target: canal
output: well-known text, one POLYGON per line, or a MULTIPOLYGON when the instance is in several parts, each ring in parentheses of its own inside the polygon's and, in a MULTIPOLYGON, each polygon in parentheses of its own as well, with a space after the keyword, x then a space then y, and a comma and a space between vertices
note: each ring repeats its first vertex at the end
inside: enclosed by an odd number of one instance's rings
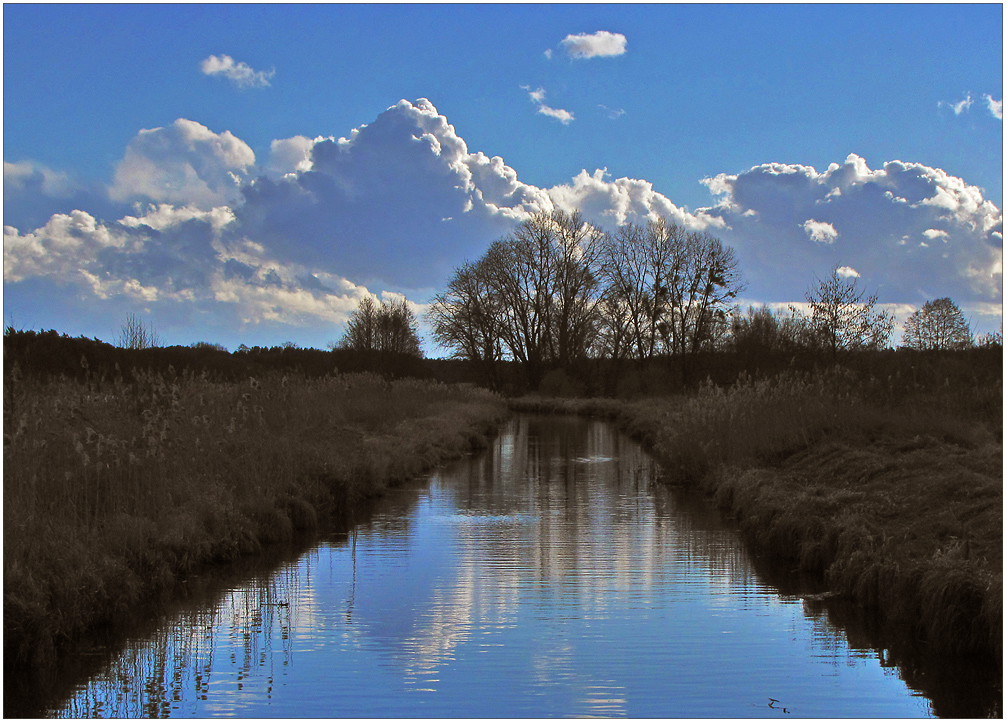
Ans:
MULTIPOLYGON (((490 717, 619 716, 642 717, 910 717, 970 714, 967 708, 936 710, 934 699, 911 686, 886 649, 865 643, 855 626, 842 626, 810 582, 797 583, 784 571, 766 573, 703 499, 659 481, 659 466, 639 446, 603 421, 524 415, 509 421, 489 448, 392 490, 351 534, 329 536, 304 553, 227 585, 164 616, 157 627, 132 640, 40 713, 60 717, 490 717)), ((954 681, 935 686, 959 690, 954 681)))

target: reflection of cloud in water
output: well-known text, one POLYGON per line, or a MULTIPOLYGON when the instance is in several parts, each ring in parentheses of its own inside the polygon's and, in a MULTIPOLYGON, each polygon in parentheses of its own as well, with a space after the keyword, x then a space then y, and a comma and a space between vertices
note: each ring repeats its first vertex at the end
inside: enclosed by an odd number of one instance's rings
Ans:
MULTIPOLYGON (((705 688, 728 675, 732 689, 761 685, 745 679, 768 675, 757 657, 769 629, 839 671, 870 655, 850 652, 842 632, 832 627, 821 609, 803 606, 797 597, 780 595, 758 579, 734 532, 725 528, 709 504, 658 484, 659 468, 637 445, 603 422, 522 416, 510 422, 490 449, 389 493, 371 520, 346 541, 322 545, 269 577, 227 592, 208 611, 183 615, 131 650, 87 686, 63 712, 73 715, 262 715, 296 715, 394 715, 444 714, 456 700, 485 716, 640 715, 639 710, 677 710, 666 699, 672 682, 681 711, 714 716, 721 710, 705 688)), ((773 652, 782 670, 795 670, 791 652, 773 652)))
MULTIPOLYGON (((694 528, 682 520, 666 490, 656 485, 657 465, 635 444, 604 424, 574 420, 564 429, 564 421, 521 418, 510 424, 487 455, 458 464, 432 478, 430 509, 425 510, 437 533, 414 521, 409 528, 414 541, 400 550, 410 562, 403 564, 398 582, 408 592, 409 608, 359 605, 357 622, 370 643, 387 649, 417 688, 437 688, 437 671, 455 659, 458 647, 471 641, 480 646, 494 644, 496 630, 517 624, 522 603, 537 615, 601 620, 618 615, 628 606, 643 610, 656 604, 655 585, 676 586, 682 596, 692 595, 690 585, 713 585, 722 589, 759 588, 733 535, 694 528), (432 544, 443 553, 440 567, 421 546, 432 544), (693 571, 696 562, 715 573, 711 584, 707 573, 693 571), (426 573, 417 577, 414 567, 422 567, 426 573)), ((607 690, 607 682, 584 680, 583 685, 607 690)), ((558 675, 562 667, 554 662, 541 670, 558 675)), ((569 685, 575 680, 555 678, 553 682, 569 685)), ((765 604, 765 594, 751 596, 765 604)))

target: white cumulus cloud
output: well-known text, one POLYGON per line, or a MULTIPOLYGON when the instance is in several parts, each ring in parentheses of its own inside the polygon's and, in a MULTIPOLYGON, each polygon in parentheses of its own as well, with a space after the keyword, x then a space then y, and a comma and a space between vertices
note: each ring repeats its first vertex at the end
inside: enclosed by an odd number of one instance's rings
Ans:
POLYGON ((839 266, 836 270, 838 276, 845 278, 860 278, 860 273, 854 269, 848 266, 839 266))
POLYGON ((838 233, 832 224, 816 221, 812 219, 808 219, 802 225, 805 231, 812 240, 818 243, 829 244, 834 243, 838 237, 838 233))
MULTIPOLYGON (((77 206, 83 195, 62 198, 65 207, 35 223, 11 223, 5 206, 4 255, 5 302, 35 304, 57 287, 75 290, 68 299, 86 298, 106 304, 134 302, 235 329, 294 327, 328 329, 343 322, 363 294, 404 294, 420 304, 442 288, 460 262, 480 257, 490 243, 536 211, 577 210, 605 229, 664 216, 691 230, 708 230, 735 248, 753 299, 786 302, 801 298, 810 281, 834 268, 855 270, 884 303, 918 305, 929 298, 949 295, 964 308, 993 308, 1002 298, 1002 213, 978 188, 935 167, 892 160, 876 170, 854 154, 820 172, 811 166, 770 163, 704 180, 714 197, 710 207, 692 210, 675 204, 645 180, 610 176, 605 169, 581 171, 568 182, 542 188, 527 183, 500 157, 473 150, 429 100, 401 101, 343 137, 297 137, 275 140, 262 170, 248 145, 228 132, 216 133, 191 120, 139 133, 129 144, 109 191, 122 201, 77 206)), ((61 177, 25 162, 4 167, 11 186, 20 185, 19 200, 60 189, 61 177)))
POLYGON ((179 118, 171 126, 140 130, 130 143, 116 170, 113 184, 108 192, 114 200, 126 200, 139 197, 161 202, 196 205, 205 208, 235 202, 240 196, 240 186, 249 176, 255 164, 255 155, 249 146, 226 130, 219 134, 194 121, 179 118))
POLYGON ((592 34, 570 34, 563 39, 560 44, 571 58, 584 59, 595 57, 608 57, 621 55, 626 52, 626 38, 623 34, 604 31, 599 31, 592 34))
POLYGON ((794 269, 823 272, 842 263, 857 269, 879 292, 909 304, 947 294, 960 301, 1000 299, 1002 295, 1002 213, 978 188, 940 169, 917 163, 890 161, 872 170, 864 159, 851 153, 842 164, 832 163, 823 173, 805 165, 768 163, 739 174, 722 174, 703 180, 718 199, 717 205, 696 211, 721 218, 727 227, 720 235, 735 246, 750 283, 749 293, 771 288, 799 299, 807 281, 794 269), (912 238, 940 239, 942 243, 923 246, 905 242, 912 238), (809 237, 822 242, 808 244, 809 237))
POLYGON ((715 229, 724 227, 724 221, 718 217, 692 213, 677 206, 664 196, 654 190, 650 182, 636 179, 622 178, 610 181, 605 179, 606 169, 597 169, 592 175, 583 170, 568 184, 560 184, 547 190, 556 208, 569 212, 580 210, 588 218, 602 226, 611 229, 630 221, 640 223, 663 217, 673 221, 691 230, 715 229))
POLYGON ((270 80, 275 74, 275 70, 265 71, 256 71, 250 66, 243 62, 237 62, 230 56, 225 54, 220 56, 211 55, 201 62, 201 69, 204 74, 212 76, 221 76, 233 83, 239 88, 245 88, 266 87, 270 86, 270 80))

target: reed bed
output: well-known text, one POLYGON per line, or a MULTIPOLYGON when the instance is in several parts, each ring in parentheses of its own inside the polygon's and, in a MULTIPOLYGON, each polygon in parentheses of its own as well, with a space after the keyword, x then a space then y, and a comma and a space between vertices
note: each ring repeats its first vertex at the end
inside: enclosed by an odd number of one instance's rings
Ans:
POLYGON ((482 443, 507 411, 500 398, 476 388, 413 380, 387 381, 373 374, 336 375, 313 379, 278 373, 237 383, 219 383, 187 370, 159 374, 137 370, 121 374, 112 382, 28 381, 15 368, 4 378, 4 666, 45 666, 62 647, 129 614, 137 605, 171 593, 177 581, 212 564, 225 562, 318 526, 322 517, 331 525, 347 524, 360 506, 390 485, 482 443))
POLYGON ((1002 383, 899 388, 889 380, 878 380, 838 368, 819 374, 787 374, 759 381, 743 376, 729 389, 705 384, 695 394, 633 401, 524 398, 511 402, 515 410, 591 414, 612 418, 625 430, 644 442, 662 461, 668 483, 703 486, 725 512, 735 517, 746 540, 761 554, 775 557, 793 568, 822 574, 832 592, 874 609, 930 649, 954 654, 987 655, 999 660, 1002 654, 1002 481, 1002 383))

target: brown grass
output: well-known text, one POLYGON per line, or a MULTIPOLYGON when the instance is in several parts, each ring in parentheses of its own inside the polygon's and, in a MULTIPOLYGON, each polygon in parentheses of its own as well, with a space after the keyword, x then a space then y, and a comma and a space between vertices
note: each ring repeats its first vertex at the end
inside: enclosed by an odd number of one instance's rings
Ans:
POLYGON ((176 581, 211 564, 225 562, 318 526, 321 517, 336 525, 347 522, 366 498, 380 494, 387 484, 412 476, 481 442, 506 412, 501 400, 481 390, 413 380, 389 382, 368 373, 312 379, 278 375, 236 383, 214 383, 185 371, 164 376, 136 371, 98 389, 72 382, 32 383, 20 379, 16 369, 4 379, 4 666, 51 663, 62 646, 117 619, 141 603, 171 592, 176 581))

